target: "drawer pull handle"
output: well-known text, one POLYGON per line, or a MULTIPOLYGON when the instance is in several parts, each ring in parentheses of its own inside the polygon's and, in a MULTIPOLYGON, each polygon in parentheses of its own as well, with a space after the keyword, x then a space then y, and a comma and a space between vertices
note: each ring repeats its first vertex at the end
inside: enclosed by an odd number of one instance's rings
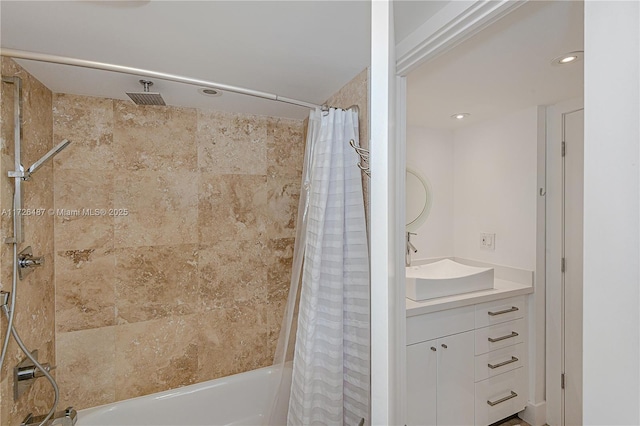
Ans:
POLYGON ((494 406, 499 404, 516 397, 518 396, 518 394, 512 391, 510 391, 511 393, 510 395, 495 401, 493 401, 487 400, 487 404, 493 407, 494 406))
POLYGON ((511 359, 497 364, 490 364, 489 362, 488 366, 489 368, 494 369, 513 363, 519 361, 518 357, 512 356, 511 359))
POLYGON ((504 310, 495 312, 488 311, 488 315, 491 316, 495 316, 518 311, 519 309, 520 308, 514 306, 509 309, 504 310))
POLYGON ((502 336, 501 337, 493 338, 489 337, 488 340, 489 342, 493 343, 508 339, 519 336, 520 335, 516 332, 512 332, 508 335, 502 336))
POLYGON ((430 349, 432 350, 430 351, 436 351, 436 348, 432 346, 430 349))

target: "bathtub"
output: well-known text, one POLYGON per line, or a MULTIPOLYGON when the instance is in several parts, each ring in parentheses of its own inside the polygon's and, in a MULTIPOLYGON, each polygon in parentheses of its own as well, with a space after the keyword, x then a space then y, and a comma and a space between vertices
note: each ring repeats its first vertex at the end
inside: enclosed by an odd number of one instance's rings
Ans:
MULTIPOLYGON (((273 396, 278 385, 280 368, 274 367, 266 367, 260 369, 201 383, 79 411, 76 426, 195 426, 206 425, 259 426, 267 416, 273 401, 273 396)), ((272 423, 279 425, 286 424, 286 410, 275 417, 272 423)), ((288 390, 290 385, 290 368, 283 375, 288 390)))

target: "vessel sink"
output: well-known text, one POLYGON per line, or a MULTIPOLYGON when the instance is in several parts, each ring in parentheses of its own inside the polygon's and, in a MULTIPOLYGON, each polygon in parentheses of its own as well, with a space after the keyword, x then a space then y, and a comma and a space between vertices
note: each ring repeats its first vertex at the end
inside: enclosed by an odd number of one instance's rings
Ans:
POLYGON ((411 266, 406 268, 406 296, 415 301, 419 301, 448 296, 490 289, 494 288, 494 268, 474 267, 458 263, 448 259, 436 262, 418 266, 411 266))

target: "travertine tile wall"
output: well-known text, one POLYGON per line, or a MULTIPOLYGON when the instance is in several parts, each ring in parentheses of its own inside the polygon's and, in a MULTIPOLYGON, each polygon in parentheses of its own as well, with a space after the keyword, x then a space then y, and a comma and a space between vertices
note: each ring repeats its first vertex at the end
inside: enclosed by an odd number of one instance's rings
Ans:
POLYGON ((56 342, 62 406, 89 407, 254 369, 271 364, 288 290, 304 147, 303 121, 172 107, 141 107, 128 102, 69 95, 53 95, 54 139, 68 138, 74 142, 55 159, 55 190, 56 342), (91 216, 73 215, 80 209, 107 209, 107 215, 91 216))
MULTIPOLYGON (((302 121, 178 108, 137 107, 127 102, 70 95, 55 95, 12 61, 2 58, 2 75, 18 75, 24 78, 24 163, 29 165, 64 137, 74 142, 55 159, 55 179, 51 164, 44 167, 26 186, 25 207, 53 209, 56 214, 25 218, 26 237, 36 254, 44 254, 49 262, 20 284, 16 323, 29 348, 40 350, 40 359, 59 366, 56 372, 62 391, 61 406, 87 407, 245 371, 270 364, 278 336, 283 308, 287 297, 304 141, 302 121), (107 209, 107 215, 78 216, 80 209, 107 209), (109 215, 108 209, 128 209, 127 216, 109 215)), ((23 357, 13 342, 0 381, 0 424, 17 425, 28 412, 45 413, 51 401, 51 389, 43 378, 15 404, 8 370, 23 357)), ((327 102, 334 106, 360 105, 361 144, 367 147, 367 73, 366 69, 327 102)), ((2 140, 0 175, 13 168, 12 87, 4 84, 0 93, 2 140)), ((2 289, 10 286, 11 254, 10 245, 0 245, 2 289)), ((11 209, 12 181, 1 178, 0 209, 11 209)), ((6 214, 1 219, 2 237, 11 234, 11 218, 6 214)))
MULTIPOLYGON (((43 212, 42 216, 24 215, 25 243, 19 245, 19 250, 31 245, 36 256, 45 255, 45 265, 37 269, 24 280, 18 282, 15 324, 29 350, 39 350, 39 360, 55 366, 54 304, 53 217, 43 212)), ((2 57, 1 62, 2 76, 20 76, 23 83, 23 116, 22 163, 28 167, 53 147, 52 128, 52 92, 10 59, 2 57)), ((10 292, 11 285, 13 254, 12 245, 3 243, 5 238, 13 235, 13 225, 11 216, 14 180, 7 177, 7 172, 14 170, 14 131, 13 85, 2 83, 0 93, 0 209, 2 213, 0 220, 0 288, 10 292)), ((38 380, 31 389, 15 403, 13 399, 13 367, 25 357, 12 338, 0 378, 0 424, 10 426, 19 425, 30 411, 40 415, 47 412, 53 399, 52 388, 44 378, 38 380)), ((30 181, 23 184, 24 198, 23 205, 24 209, 49 209, 53 207, 53 167, 49 164, 38 171, 30 181)), ((3 339, 7 324, 5 317, 1 314, 0 327, 0 338, 3 339)))

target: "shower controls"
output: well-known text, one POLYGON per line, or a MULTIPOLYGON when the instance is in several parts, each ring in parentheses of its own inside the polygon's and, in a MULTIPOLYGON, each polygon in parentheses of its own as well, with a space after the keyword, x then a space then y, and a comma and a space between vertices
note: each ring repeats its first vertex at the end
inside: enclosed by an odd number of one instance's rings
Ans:
POLYGON ((19 278, 22 280, 37 267, 43 266, 45 261, 44 256, 38 257, 33 257, 33 251, 30 245, 23 250, 19 253, 17 262, 19 267, 18 270, 19 274, 19 278))
MULTIPOLYGON (((34 383, 37 378, 45 376, 44 375, 29 358, 24 358, 18 365, 14 367, 14 402, 34 383)), ((48 363, 42 363, 43 368, 48 372, 57 367, 53 367, 48 363)), ((38 350, 35 350, 30 353, 37 361, 38 358, 38 350)))
MULTIPOLYGON (((20 381, 29 380, 45 376, 37 367, 33 366, 29 366, 27 367, 19 368, 17 371, 17 380, 20 381)), ((51 367, 49 363, 43 363, 42 365, 47 372, 49 372, 57 367, 51 367)))

